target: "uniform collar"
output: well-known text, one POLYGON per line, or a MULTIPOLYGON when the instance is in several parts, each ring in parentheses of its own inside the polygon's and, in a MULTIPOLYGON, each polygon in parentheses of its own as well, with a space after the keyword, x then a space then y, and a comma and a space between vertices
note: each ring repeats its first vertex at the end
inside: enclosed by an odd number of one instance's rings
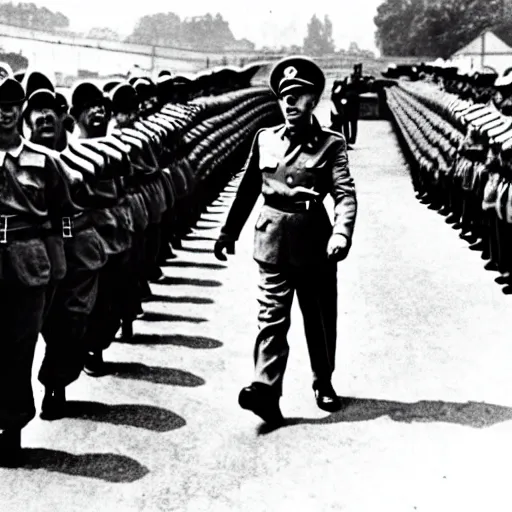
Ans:
POLYGON ((17 147, 13 148, 10 149, 6 151, 0 149, 0 166, 3 166, 6 154, 8 153, 11 157, 17 158, 19 157, 24 147, 25 143, 24 138, 20 136, 20 143, 17 147))
POLYGON ((291 142, 295 142, 296 141, 304 145, 310 149, 313 149, 314 145, 317 144, 320 139, 320 135, 322 131, 322 128, 316 117, 313 115, 312 119, 312 123, 309 127, 305 128, 299 133, 291 135, 285 123, 279 128, 278 133, 282 140, 287 139, 291 142))

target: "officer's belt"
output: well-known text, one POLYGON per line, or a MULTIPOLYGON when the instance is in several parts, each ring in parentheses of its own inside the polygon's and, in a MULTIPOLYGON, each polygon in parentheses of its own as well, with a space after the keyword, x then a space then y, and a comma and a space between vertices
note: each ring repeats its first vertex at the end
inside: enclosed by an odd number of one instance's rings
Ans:
POLYGON ((264 204, 272 208, 288 213, 296 213, 305 212, 311 209, 314 204, 316 204, 316 201, 296 201, 290 198, 285 198, 281 196, 268 196, 270 197, 265 197, 264 204))
POLYGON ((36 224, 27 222, 27 220, 15 215, 0 215, 0 244, 6 244, 14 240, 25 240, 44 237, 48 235, 50 231, 51 225, 50 221, 46 220, 36 224))

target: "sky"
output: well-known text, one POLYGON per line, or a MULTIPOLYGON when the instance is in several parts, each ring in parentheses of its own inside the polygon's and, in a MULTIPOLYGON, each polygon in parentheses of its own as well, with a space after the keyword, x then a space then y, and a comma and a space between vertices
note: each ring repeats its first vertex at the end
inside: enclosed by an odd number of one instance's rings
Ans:
POLYGON ((347 49, 351 41, 356 41, 361 48, 375 51, 374 33, 375 29, 373 21, 377 7, 385 0, 298 0, 187 0, 176 2, 169 0, 143 0, 136 2, 113 0, 32 0, 37 6, 45 6, 53 11, 60 11, 70 19, 70 29, 80 32, 86 32, 93 27, 108 27, 123 35, 128 35, 133 29, 137 20, 144 15, 172 11, 182 18, 218 12, 229 22, 231 30, 237 39, 246 38, 255 43, 257 47, 302 44, 308 22, 314 13, 321 18, 328 14, 333 24, 333 36, 337 47, 347 49))

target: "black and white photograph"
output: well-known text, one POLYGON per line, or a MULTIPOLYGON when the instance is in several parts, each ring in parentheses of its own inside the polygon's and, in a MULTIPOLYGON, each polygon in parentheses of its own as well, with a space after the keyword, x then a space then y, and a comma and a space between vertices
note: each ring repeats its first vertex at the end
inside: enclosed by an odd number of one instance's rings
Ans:
POLYGON ((494 512, 512 510, 508 474, 512 453, 512 0, 344 0, 235 2, 231 0, 123 3, 112 0, 0 0, 0 512, 494 512))

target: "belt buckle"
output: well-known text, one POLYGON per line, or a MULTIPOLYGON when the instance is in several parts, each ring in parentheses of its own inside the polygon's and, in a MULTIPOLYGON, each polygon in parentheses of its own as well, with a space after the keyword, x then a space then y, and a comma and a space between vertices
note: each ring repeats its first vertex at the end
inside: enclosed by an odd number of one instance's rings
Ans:
POLYGON ((304 201, 305 210, 308 211, 310 208, 311 201, 309 200, 305 200, 307 201, 304 201))
POLYGON ((70 217, 63 217, 62 220, 62 234, 63 238, 71 238, 73 237, 72 230, 72 222, 70 217))
POLYGON ((7 233, 8 217, 5 215, 0 215, 0 244, 7 244, 7 233))

